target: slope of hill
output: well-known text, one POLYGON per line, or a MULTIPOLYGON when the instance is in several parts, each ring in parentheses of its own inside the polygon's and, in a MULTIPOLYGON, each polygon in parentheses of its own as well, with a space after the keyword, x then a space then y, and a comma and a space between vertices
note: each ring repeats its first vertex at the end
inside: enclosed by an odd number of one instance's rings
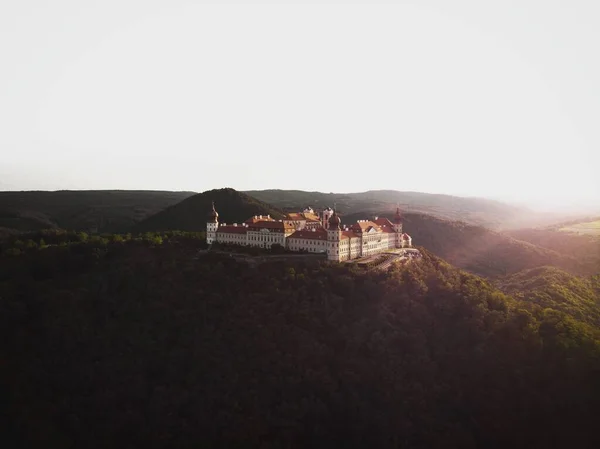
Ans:
MULTIPOLYGON (((496 278, 518 272, 524 269, 548 265, 556 266, 574 274, 593 274, 599 272, 597 265, 575 257, 570 253, 564 253, 515 239, 503 233, 490 230, 481 226, 476 226, 460 222, 443 220, 439 218, 422 214, 406 213, 404 217, 404 228, 413 238, 415 244, 422 246, 456 266, 485 277, 496 278)), ((342 216, 342 223, 350 223, 368 216, 363 213, 342 216)), ((391 214, 383 214, 388 217, 392 218, 391 214)))
POLYGON ((488 199, 416 192, 405 192, 390 190, 378 190, 356 193, 333 193, 311 192, 292 190, 256 190, 244 192, 254 197, 285 210, 296 209, 309 205, 313 207, 321 207, 332 206, 336 203, 338 211, 343 214, 359 212, 382 215, 393 211, 398 203, 405 212, 430 214, 448 220, 460 220, 470 223, 496 229, 541 225, 557 221, 559 216, 552 214, 538 213, 527 209, 488 199))
POLYGON ((192 192, 146 191, 133 191, 107 190, 105 191, 53 191, 0 192, 0 228, 21 231, 32 231, 50 228, 58 228, 80 230, 96 229, 100 232, 122 232, 141 220, 192 195, 192 192))
POLYGON ((179 203, 169 207, 139 223, 132 229, 136 232, 175 230, 188 231, 200 231, 206 228, 207 216, 213 201, 219 214, 219 221, 227 223, 241 223, 250 217, 256 215, 269 215, 276 219, 284 218, 284 213, 280 210, 248 195, 230 188, 223 188, 204 192, 190 197, 179 203))
POLYGON ((600 447, 598 430, 600 347, 598 329, 556 309, 530 305, 502 293, 483 280, 454 268, 425 251, 421 262, 386 272, 360 273, 349 266, 299 263, 270 263, 256 269, 227 257, 209 254, 197 256, 197 249, 167 242, 152 246, 134 242, 112 244, 98 248, 90 246, 52 247, 0 261, 0 353, 6 369, 0 370, 0 387, 9 430, 16 447, 220 447, 501 448, 514 447, 543 448, 600 447))
POLYGON ((537 268, 525 270, 501 280, 498 285, 501 290, 529 303, 535 304, 543 308, 550 308, 565 312, 579 320, 600 327, 600 275, 588 279, 576 277, 556 268, 546 266, 537 268))
POLYGON ((596 266, 600 273, 600 236, 588 234, 577 234, 561 231, 562 227, 561 225, 543 229, 519 229, 505 232, 509 235, 517 239, 529 242, 538 246, 554 250, 577 258, 589 266, 596 266))

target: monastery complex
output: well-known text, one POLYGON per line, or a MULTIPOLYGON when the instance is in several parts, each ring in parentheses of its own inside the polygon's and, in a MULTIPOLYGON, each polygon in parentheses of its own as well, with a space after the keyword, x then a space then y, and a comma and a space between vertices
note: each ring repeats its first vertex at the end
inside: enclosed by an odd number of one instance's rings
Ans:
POLYGON ((335 210, 328 208, 318 213, 308 206, 302 213, 289 213, 284 220, 276 220, 268 216, 254 216, 240 224, 231 224, 219 223, 218 214, 213 203, 212 210, 208 213, 206 240, 209 245, 215 242, 254 246, 262 248, 269 248, 276 243, 292 251, 302 251, 327 254, 327 260, 340 262, 370 256, 397 248, 412 248, 411 236, 403 232, 403 222, 399 207, 392 222, 386 218, 376 217, 372 220, 359 220, 351 225, 343 225, 335 210))

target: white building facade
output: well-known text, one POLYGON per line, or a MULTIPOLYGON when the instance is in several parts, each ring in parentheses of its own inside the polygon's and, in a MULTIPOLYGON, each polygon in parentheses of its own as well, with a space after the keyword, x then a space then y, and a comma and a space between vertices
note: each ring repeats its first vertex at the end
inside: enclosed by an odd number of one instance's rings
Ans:
POLYGON ((372 220, 360 220, 350 226, 342 226, 340 218, 335 211, 330 208, 324 210, 320 217, 309 207, 301 213, 290 213, 286 219, 276 220, 268 216, 253 216, 241 224, 219 224, 218 217, 214 204, 208 215, 207 228, 207 243, 226 243, 267 248, 276 244, 293 251, 325 254, 328 260, 339 262, 370 256, 395 248, 412 248, 412 238, 403 231, 402 216, 398 207, 393 222, 385 218, 376 218, 372 220))

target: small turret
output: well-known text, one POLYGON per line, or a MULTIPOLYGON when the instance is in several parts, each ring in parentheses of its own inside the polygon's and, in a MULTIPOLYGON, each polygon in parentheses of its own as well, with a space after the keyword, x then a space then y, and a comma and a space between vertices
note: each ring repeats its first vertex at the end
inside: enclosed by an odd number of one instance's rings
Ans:
POLYGON ((404 243, 402 239, 403 225, 403 221, 399 205, 397 205, 396 212, 393 221, 393 229, 396 235, 395 244, 396 248, 400 248, 404 247, 404 243))
POLYGON ((340 261, 340 252, 339 247, 342 234, 340 225, 341 221, 334 207, 333 212, 331 216, 328 221, 327 236, 327 255, 329 261, 340 261))

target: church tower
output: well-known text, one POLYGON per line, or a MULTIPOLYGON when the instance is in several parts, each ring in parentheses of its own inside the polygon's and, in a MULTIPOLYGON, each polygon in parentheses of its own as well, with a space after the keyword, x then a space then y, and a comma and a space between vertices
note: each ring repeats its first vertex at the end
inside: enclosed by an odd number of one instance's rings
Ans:
POLYGON ((208 245, 211 245, 216 239, 216 233, 219 225, 218 220, 218 214, 215 209, 214 202, 212 202, 212 209, 209 213, 207 218, 206 235, 206 240, 208 245))
POLYGON ((399 206, 398 204, 396 211, 393 221, 393 229, 395 233, 395 244, 396 248, 402 248, 403 246, 402 238, 403 226, 403 221, 399 206))
POLYGON ((340 226, 341 221, 339 217, 334 208, 334 210, 329 220, 329 225, 327 229, 327 256, 329 261, 339 262, 340 258, 339 250, 339 246, 342 232, 340 226))

